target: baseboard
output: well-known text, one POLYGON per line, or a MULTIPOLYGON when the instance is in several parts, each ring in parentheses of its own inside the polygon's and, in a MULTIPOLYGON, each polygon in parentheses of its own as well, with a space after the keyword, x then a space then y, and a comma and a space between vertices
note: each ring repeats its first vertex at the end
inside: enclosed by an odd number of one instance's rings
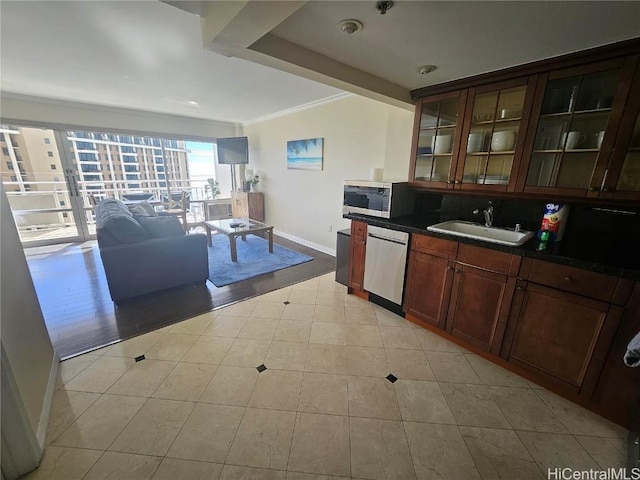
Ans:
POLYGON ((45 444, 48 425, 52 406, 53 398, 56 388, 57 380, 60 364, 59 358, 55 350, 53 353, 52 363, 46 390, 43 402, 42 412, 38 426, 36 437, 41 448, 44 448, 45 444))
POLYGON ((336 250, 328 248, 322 245, 314 243, 299 237, 274 229, 274 234, 295 242, 322 252, 335 257, 336 255, 336 250))

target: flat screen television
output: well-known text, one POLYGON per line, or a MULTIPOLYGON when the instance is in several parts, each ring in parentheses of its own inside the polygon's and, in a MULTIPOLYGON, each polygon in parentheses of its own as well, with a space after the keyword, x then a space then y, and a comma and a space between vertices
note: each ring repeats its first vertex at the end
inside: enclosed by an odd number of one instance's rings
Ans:
POLYGON ((249 164, 248 151, 248 138, 246 137, 238 137, 218 138, 216 142, 217 148, 218 164, 249 164))

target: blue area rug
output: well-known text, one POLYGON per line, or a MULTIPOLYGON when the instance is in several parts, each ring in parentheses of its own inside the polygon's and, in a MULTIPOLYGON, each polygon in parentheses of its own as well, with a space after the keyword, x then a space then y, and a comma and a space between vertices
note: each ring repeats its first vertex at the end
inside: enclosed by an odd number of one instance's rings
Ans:
POLYGON ((249 234, 244 242, 240 237, 236 241, 238 262, 231 262, 229 240, 226 235, 215 234, 211 237, 213 246, 208 248, 209 264, 209 280, 217 287, 228 285, 260 275, 283 269, 313 260, 313 258, 281 246, 274 243, 274 251, 271 255, 268 250, 268 240, 249 234))

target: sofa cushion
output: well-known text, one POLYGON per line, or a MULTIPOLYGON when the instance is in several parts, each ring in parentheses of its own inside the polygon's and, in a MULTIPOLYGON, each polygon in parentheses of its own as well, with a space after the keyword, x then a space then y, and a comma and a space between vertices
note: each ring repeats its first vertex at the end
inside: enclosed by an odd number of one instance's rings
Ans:
POLYGON ((154 217, 142 216, 137 218, 149 237, 154 238, 181 236, 185 235, 185 232, 178 218, 171 216, 158 216, 154 217))
POLYGON ((143 201, 128 206, 129 211, 136 217, 143 217, 141 216, 150 217, 154 217, 159 216, 155 210, 152 205, 145 201, 143 201))
POLYGON ((125 243, 133 243, 146 240, 150 237, 143 228, 135 219, 132 214, 124 203, 115 199, 105 199, 96 205, 96 228, 108 231, 118 242, 125 243))

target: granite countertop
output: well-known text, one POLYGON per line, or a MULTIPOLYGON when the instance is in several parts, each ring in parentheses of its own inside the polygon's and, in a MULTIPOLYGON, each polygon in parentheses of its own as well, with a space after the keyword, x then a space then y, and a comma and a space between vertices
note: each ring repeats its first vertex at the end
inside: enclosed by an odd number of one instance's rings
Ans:
POLYGON ((619 252, 594 246, 591 249, 588 240, 572 244, 568 242, 560 242, 547 251, 537 251, 538 241, 535 237, 520 247, 514 247, 456 236, 438 233, 427 230, 428 226, 448 220, 452 218, 441 218, 439 214, 418 217, 412 216, 401 217, 394 219, 386 219, 358 214, 345 214, 344 218, 363 221, 371 225, 411 233, 421 234, 479 246, 486 248, 543 260, 634 280, 640 280, 640 263, 638 252, 633 252, 632 258, 621 256, 619 252))

